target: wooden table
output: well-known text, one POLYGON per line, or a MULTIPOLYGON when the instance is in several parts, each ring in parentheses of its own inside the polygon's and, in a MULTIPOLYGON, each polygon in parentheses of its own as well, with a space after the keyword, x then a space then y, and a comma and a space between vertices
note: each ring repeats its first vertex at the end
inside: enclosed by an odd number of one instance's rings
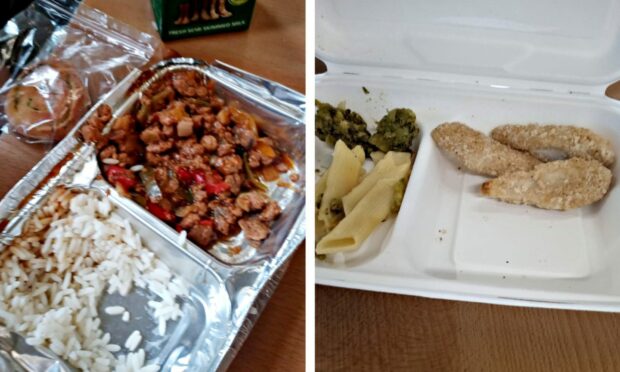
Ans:
MULTIPOLYGON (((316 364, 316 371, 571 371, 620 371, 620 314, 524 308, 430 299, 321 286, 317 286, 315 294, 316 364)), ((620 99, 620 82, 607 89, 607 96, 620 99)), ((324 71, 324 65, 316 60, 316 72, 324 71)))
MULTIPOLYGON (((175 50, 183 56, 199 58, 209 61, 218 59, 259 75, 272 79, 299 91, 304 92, 305 31, 304 0, 279 1, 275 0, 259 0, 249 31, 192 38, 166 43, 167 47, 175 50)), ((249 337, 230 367, 229 371, 300 371, 305 369, 305 262, 303 247, 295 254, 287 272, 249 337)), ((2 135, 0 142, 0 198, 39 160, 44 152, 44 147, 23 144, 12 137, 2 135)), ((99 9, 143 31, 157 35, 149 0, 87 0, 86 4, 99 9)))
MULTIPOLYGON (((203 36, 166 42, 166 46, 179 52, 182 56, 202 59, 208 61, 218 59, 261 76, 272 79, 301 92, 305 92, 305 0, 290 0, 286 1, 270 0, 258 0, 250 27, 248 31, 203 36)), ((97 8, 145 32, 157 35, 152 12, 149 0, 85 0, 86 4, 97 8)))

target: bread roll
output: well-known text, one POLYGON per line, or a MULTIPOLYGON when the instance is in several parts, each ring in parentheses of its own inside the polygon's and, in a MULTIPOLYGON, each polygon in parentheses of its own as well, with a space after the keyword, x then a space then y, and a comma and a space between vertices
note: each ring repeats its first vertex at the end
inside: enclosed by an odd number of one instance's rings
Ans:
POLYGON ((32 140, 43 141, 58 141, 64 137, 86 111, 90 102, 87 92, 78 73, 71 67, 61 62, 47 62, 39 65, 23 73, 19 83, 9 90, 5 104, 5 111, 13 132, 32 140))

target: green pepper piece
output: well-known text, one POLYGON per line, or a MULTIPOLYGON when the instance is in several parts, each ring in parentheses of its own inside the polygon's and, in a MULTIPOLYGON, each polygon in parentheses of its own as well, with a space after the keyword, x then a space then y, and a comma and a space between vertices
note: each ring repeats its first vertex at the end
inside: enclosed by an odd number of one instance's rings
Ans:
POLYGON ((248 154, 244 152, 243 156, 245 172, 248 179, 252 185, 263 191, 268 191, 268 187, 260 181, 252 171, 250 166, 249 165, 248 154))

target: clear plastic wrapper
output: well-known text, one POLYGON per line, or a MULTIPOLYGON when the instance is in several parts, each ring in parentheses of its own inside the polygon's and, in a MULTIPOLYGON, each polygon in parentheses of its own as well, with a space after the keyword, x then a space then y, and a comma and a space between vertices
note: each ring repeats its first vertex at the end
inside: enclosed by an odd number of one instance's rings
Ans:
POLYGON ((64 137, 94 102, 126 76, 132 70, 146 65, 161 58, 164 49, 160 41, 152 36, 141 32, 77 1, 59 0, 37 0, 24 11, 9 21, 0 33, 0 127, 30 142, 56 142, 64 137))

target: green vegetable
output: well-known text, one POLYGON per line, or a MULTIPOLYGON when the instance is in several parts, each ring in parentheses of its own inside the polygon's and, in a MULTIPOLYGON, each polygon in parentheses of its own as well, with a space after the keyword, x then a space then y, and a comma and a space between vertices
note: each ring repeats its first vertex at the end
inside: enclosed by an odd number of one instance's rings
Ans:
POLYGON ((208 100, 200 99, 199 100, 197 97, 196 102, 199 104, 203 106, 209 107, 211 104, 208 100))
POLYGON ((407 183, 407 177, 402 179, 394 185, 394 195, 392 201, 392 212, 396 214, 399 210, 403 200, 406 187, 407 183))
POLYGON ((243 156, 245 172, 248 179, 252 185, 263 191, 267 191, 268 190, 267 186, 260 181, 257 176, 253 173, 249 164, 248 158, 248 154, 244 152, 243 156))
POLYGON ((342 140, 350 149, 360 144, 363 148, 367 157, 374 151, 378 150, 385 153, 392 151, 411 152, 411 146, 419 134, 419 129, 415 122, 417 117, 411 109, 399 108, 389 111, 377 124, 377 132, 371 136, 367 129, 367 125, 360 115, 346 108, 342 105, 335 107, 317 100, 316 125, 316 136, 328 144, 333 146, 338 140, 342 140))
POLYGON ((183 188, 181 192, 182 192, 182 195, 186 202, 190 204, 194 202, 194 199, 193 194, 190 189, 183 188))
POLYGON ((167 86, 162 90, 152 96, 151 101, 151 105, 150 109, 154 111, 158 111, 166 106, 166 102, 170 100, 174 97, 174 91, 171 87, 167 86))
POLYGON ((151 111, 150 104, 145 103, 141 103, 138 111, 136 115, 138 122, 145 124, 151 111))
POLYGON ((316 134, 318 138, 332 146, 340 139, 350 148, 360 145, 364 148, 367 155, 374 149, 368 143, 371 134, 368 132, 366 123, 360 115, 348 109, 342 108, 336 108, 329 104, 321 102, 317 100, 316 103, 317 109, 315 121, 316 125, 316 134))
POLYGON ((334 199, 330 201, 329 208, 330 212, 335 216, 338 216, 338 218, 343 218, 344 216, 344 210, 343 206, 342 199, 334 199))
POLYGON ((419 127, 415 124, 416 116, 412 110, 404 108, 398 108, 390 111, 378 122, 377 132, 370 137, 369 142, 383 152, 396 151, 410 152, 412 143, 419 134, 419 127))
POLYGON ((362 89, 364 93, 364 94, 368 94, 370 93, 368 89, 364 86, 363 85, 362 89))

